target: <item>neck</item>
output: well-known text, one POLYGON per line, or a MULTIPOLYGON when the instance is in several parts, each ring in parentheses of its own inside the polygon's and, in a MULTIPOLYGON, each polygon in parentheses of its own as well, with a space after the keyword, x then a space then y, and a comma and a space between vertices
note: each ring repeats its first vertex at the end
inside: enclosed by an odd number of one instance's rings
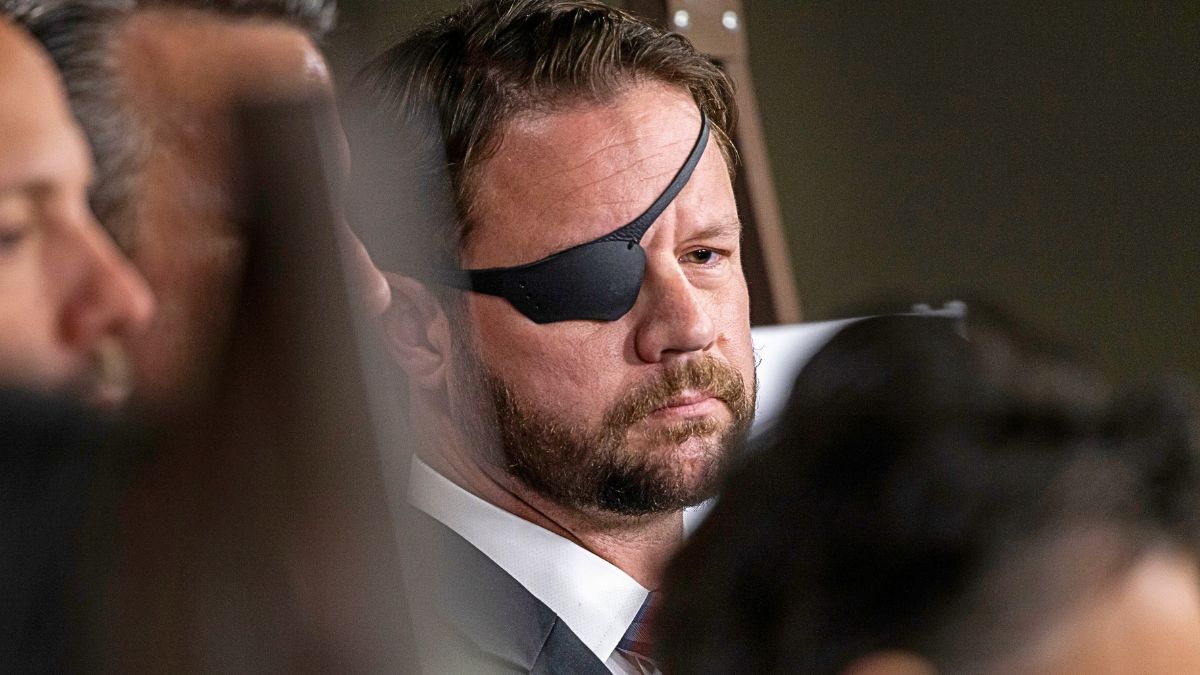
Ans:
MULTIPOLYGON (((583 510, 562 506, 538 494, 516 479, 475 459, 457 432, 419 436, 417 453, 430 467, 459 486, 493 505, 574 542, 619 568, 644 587, 653 590, 659 589, 662 574, 667 562, 681 544, 683 536, 682 511, 636 517, 625 516, 596 510, 583 510)), ((432 428, 454 429, 453 424, 439 424, 432 428)))
POLYGON ((683 542, 683 519, 681 511, 637 517, 625 516, 597 510, 581 510, 562 506, 537 494, 515 479, 506 476, 502 483, 508 495, 520 503, 521 512, 506 509, 536 524, 570 539, 619 568, 647 589, 656 590, 661 586, 661 577, 667 563, 683 542))

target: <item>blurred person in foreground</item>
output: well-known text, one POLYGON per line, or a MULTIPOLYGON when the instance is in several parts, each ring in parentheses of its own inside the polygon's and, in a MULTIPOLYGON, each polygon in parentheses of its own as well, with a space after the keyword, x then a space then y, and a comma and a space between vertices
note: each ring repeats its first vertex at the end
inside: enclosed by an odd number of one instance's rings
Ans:
POLYGON ((86 530, 102 504, 100 466, 111 432, 108 414, 129 394, 128 367, 119 342, 146 328, 154 303, 144 281, 92 216, 86 198, 94 167, 83 134, 71 116, 61 82, 49 59, 34 40, 12 22, 24 18, 20 8, 0 4, 0 580, 0 662, 6 672, 55 672, 77 666, 84 657, 87 617, 94 599, 86 530))
MULTIPOLYGON (((59 66, 75 111, 97 156, 98 170, 91 197, 97 215, 145 275, 160 304, 152 327, 128 343, 136 384, 129 416, 149 429, 156 451, 130 470, 128 489, 121 495, 119 557, 108 583, 101 667, 129 672, 357 670, 389 657, 395 634, 390 623, 374 622, 373 602, 387 600, 368 572, 376 531, 358 517, 366 487, 339 484, 351 452, 341 447, 328 452, 329 482, 313 474, 313 448, 280 448, 277 410, 297 392, 273 392, 233 396, 230 382, 269 378, 252 363, 230 363, 240 322, 242 281, 251 255, 247 227, 251 218, 238 117, 245 106, 305 100, 327 103, 329 114, 320 120, 346 171, 345 142, 336 118, 329 68, 316 43, 334 23, 334 0, 37 0, 24 21, 59 66)), ((360 254, 360 291, 369 295, 371 267, 360 254)), ((302 325, 292 334, 301 342, 313 326, 302 325)), ((308 190, 337 189, 337 185, 310 185, 308 190)))
POLYGON ((1115 398, 1083 370, 998 324, 969 323, 965 341, 946 322, 930 318, 892 317, 865 321, 842 330, 802 371, 775 439, 737 471, 714 510, 669 569, 665 606, 658 625, 665 663, 673 673, 851 673, 858 675, 957 673, 1148 673, 1181 675, 1200 671, 1200 460, 1194 402, 1166 389, 1115 398))
MULTIPOLYGON (((334 105, 330 69, 317 43, 334 24, 335 0, 34 0, 37 11, 26 25, 47 49, 63 74, 72 106, 95 152, 98 169, 91 195, 95 212, 147 279, 159 303, 151 328, 129 342, 136 385, 133 410, 140 418, 171 431, 186 428, 211 395, 226 347, 247 245, 240 226, 247 212, 237 142, 236 114, 240 106, 280 100, 323 99, 334 105)), ((361 253, 362 292, 386 296, 386 284, 361 253)), ((330 132, 343 150, 342 169, 346 169, 345 142, 334 114, 330 132)), ((357 241, 347 236, 346 243, 362 251, 357 241)))
MULTIPOLYGON (((411 469, 409 550, 424 556, 407 569, 417 632, 429 672, 655 672, 638 629, 665 562, 683 539, 683 509, 709 498, 754 414, 754 372, 747 290, 739 256, 741 227, 733 196, 732 95, 726 76, 684 39, 596 1, 493 0, 468 4, 418 30, 369 63, 356 85, 393 127, 415 127, 408 144, 392 148, 391 165, 404 164, 444 177, 444 190, 424 192, 427 219, 392 232, 392 241, 363 236, 392 285, 392 304, 384 318, 388 349, 406 377, 409 419, 418 456, 411 469)), ((352 144, 358 167, 379 137, 352 144)), ((400 182, 368 190, 376 195, 408 189, 400 182)))
POLYGON ((0 70, 0 383, 46 392, 69 394, 106 409, 118 406, 129 393, 128 362, 120 341, 137 337, 151 318, 154 302, 145 282, 94 218, 86 200, 93 177, 92 158, 84 138, 67 105, 62 84, 48 57, 28 35, 9 21, 22 16, 6 4, 0 7, 0 70))

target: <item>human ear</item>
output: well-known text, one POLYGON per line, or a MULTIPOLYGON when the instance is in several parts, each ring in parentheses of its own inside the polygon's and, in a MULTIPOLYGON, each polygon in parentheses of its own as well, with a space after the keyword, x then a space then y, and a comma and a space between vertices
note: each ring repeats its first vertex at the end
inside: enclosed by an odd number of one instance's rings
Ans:
POLYGON ((873 652, 854 660, 846 669, 842 671, 842 675, 937 675, 937 670, 929 660, 914 652, 896 649, 873 652))
POLYGON ((442 303, 424 284, 410 277, 393 273, 384 273, 391 290, 391 302, 380 317, 387 351, 397 363, 416 384, 424 388, 445 387, 446 369, 451 348, 449 321, 442 303))

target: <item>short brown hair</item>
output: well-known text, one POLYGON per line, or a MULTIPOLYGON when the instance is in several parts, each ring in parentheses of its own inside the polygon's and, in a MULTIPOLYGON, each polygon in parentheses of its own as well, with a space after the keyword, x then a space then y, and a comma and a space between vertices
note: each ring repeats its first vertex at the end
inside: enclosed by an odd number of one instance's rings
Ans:
POLYGON ((391 126, 401 127, 430 122, 440 128, 441 144, 453 198, 454 228, 441 223, 437 232, 423 233, 441 239, 438 255, 456 257, 470 230, 474 170, 495 151, 506 123, 522 113, 553 111, 584 102, 606 102, 636 81, 657 81, 686 88, 707 116, 729 167, 734 167, 735 154, 730 140, 735 116, 732 85, 721 69, 709 58, 698 53, 686 38, 596 0, 484 0, 467 4, 416 31, 371 61, 356 78, 355 88, 391 126))

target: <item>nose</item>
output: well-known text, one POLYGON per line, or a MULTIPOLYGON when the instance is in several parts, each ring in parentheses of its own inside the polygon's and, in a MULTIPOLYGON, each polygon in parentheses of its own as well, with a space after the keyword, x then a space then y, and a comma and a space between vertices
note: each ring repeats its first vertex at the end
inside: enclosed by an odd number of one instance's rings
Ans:
POLYGON ((62 329, 66 342, 78 349, 89 350, 106 337, 127 338, 142 332, 151 320, 155 307, 154 298, 144 278, 94 219, 89 217, 78 226, 78 281, 65 308, 62 329))
POLYGON ((371 317, 378 317, 386 311, 391 301, 391 289, 381 270, 375 265, 363 243, 350 229, 343 220, 338 226, 338 233, 353 292, 363 300, 365 308, 371 317))
POLYGON ((636 348, 638 356, 645 364, 687 359, 689 355, 710 350, 716 339, 715 325, 706 305, 703 292, 695 287, 676 264, 659 269, 648 259, 646 273, 638 300, 639 307, 635 307, 639 323, 636 334, 636 348))

